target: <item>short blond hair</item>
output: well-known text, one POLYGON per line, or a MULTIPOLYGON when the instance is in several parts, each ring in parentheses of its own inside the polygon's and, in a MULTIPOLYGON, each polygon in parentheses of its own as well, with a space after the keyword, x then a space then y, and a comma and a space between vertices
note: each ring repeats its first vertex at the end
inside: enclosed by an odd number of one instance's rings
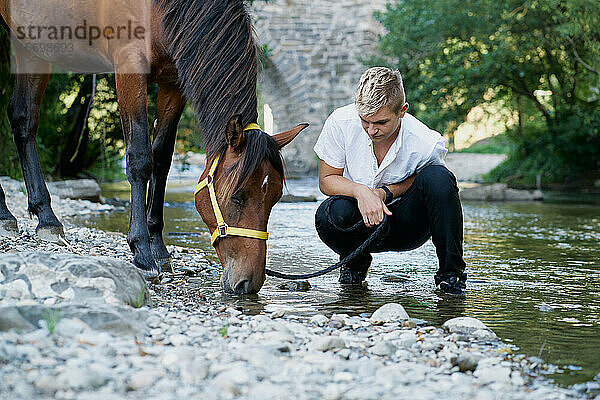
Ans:
POLYGON ((405 102, 405 95, 401 73, 397 70, 392 70, 386 67, 372 67, 363 73, 360 79, 355 95, 355 104, 360 115, 367 117, 373 115, 384 106, 388 106, 394 113, 398 113, 401 109, 405 102))

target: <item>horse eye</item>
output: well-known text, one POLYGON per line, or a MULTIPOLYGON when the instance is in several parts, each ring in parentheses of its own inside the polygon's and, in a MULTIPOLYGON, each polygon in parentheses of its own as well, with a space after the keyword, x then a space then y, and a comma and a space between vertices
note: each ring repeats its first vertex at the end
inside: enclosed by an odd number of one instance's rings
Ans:
POLYGON ((243 205, 244 203, 244 199, 239 195, 235 195, 231 197, 231 201, 235 204, 239 206, 243 205))

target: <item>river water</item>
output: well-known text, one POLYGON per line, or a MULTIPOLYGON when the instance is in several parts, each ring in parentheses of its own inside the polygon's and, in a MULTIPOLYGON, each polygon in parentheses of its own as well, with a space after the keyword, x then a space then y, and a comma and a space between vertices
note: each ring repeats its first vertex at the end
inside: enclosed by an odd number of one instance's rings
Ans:
MULTIPOLYGON (((368 287, 347 289, 337 284, 337 272, 321 277, 310 279, 311 289, 305 293, 278 288, 283 281, 269 277, 259 295, 242 298, 223 297, 224 302, 236 302, 251 311, 279 308, 290 308, 307 315, 318 313, 346 313, 352 315, 372 312, 381 305, 390 302, 401 303, 411 316, 439 326, 447 319, 460 316, 472 316, 480 319, 508 344, 518 348, 517 352, 540 357, 558 366, 561 372, 551 376, 562 386, 591 380, 600 373, 600 206, 577 204, 467 202, 463 204, 464 218, 465 260, 468 266, 468 295, 463 298, 442 298, 434 290, 433 276, 437 267, 437 258, 431 241, 411 252, 376 254, 367 279, 368 287)), ((302 203, 279 203, 274 208, 269 222, 268 267, 281 272, 298 273, 317 270, 337 262, 337 256, 320 241, 314 228, 314 214, 319 202, 302 203)), ((194 209, 192 193, 198 171, 170 180, 165 211, 165 240, 167 244, 203 249, 215 264, 219 262, 209 242, 208 230, 194 209)), ((129 217, 128 209, 75 222, 110 231, 127 232, 129 217)), ((315 195, 320 201, 324 198, 318 191, 315 178, 287 181, 287 189, 294 195, 315 195)), ((103 188, 104 196, 128 199, 128 185, 124 183, 103 188)), ((206 284, 206 290, 214 293, 220 289, 217 276, 206 284)))

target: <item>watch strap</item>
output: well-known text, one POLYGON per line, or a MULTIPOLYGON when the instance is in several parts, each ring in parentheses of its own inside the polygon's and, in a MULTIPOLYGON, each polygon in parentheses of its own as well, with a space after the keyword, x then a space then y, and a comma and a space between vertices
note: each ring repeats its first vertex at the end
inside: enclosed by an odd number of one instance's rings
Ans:
POLYGON ((383 189, 386 194, 386 197, 384 203, 386 204, 390 203, 393 199, 393 194, 389 189, 388 187, 384 185, 385 186, 381 186, 380 189, 383 189))

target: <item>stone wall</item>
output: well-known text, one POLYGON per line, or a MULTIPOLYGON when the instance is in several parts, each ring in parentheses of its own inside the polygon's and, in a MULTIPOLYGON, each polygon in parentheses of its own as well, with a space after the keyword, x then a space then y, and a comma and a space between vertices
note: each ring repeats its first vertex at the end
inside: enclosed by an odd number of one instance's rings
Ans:
POLYGON ((360 57, 368 57, 376 44, 378 35, 383 28, 373 19, 373 12, 384 8, 386 0, 345 0, 333 1, 311 0, 276 0, 269 3, 261 3, 253 12, 255 19, 255 27, 259 43, 265 44, 272 50, 271 57, 272 65, 260 74, 259 81, 263 99, 273 110, 275 132, 286 130, 302 122, 307 122, 312 125, 283 151, 288 172, 293 175, 311 173, 317 170, 317 160, 312 148, 328 115, 336 108, 351 103, 358 79, 365 69, 360 57))

